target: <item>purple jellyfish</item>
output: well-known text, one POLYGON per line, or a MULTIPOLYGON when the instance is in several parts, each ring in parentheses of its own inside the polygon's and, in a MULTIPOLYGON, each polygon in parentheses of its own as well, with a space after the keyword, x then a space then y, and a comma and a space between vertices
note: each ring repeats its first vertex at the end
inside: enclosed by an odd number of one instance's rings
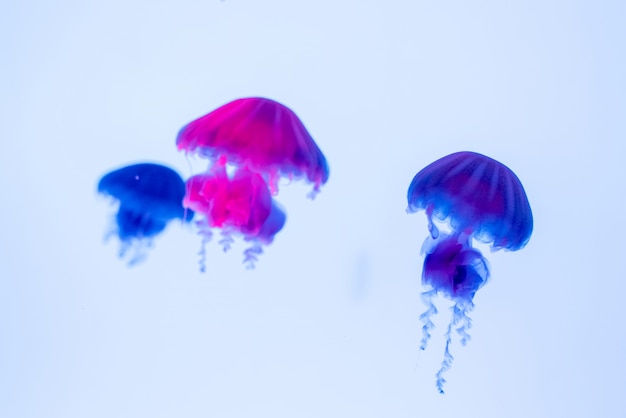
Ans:
POLYGON ((452 309, 453 317, 447 329, 444 359, 436 377, 437 388, 442 394, 445 381, 442 374, 449 369, 453 360, 449 350, 452 328, 456 326, 463 346, 469 341, 468 329, 472 326, 468 313, 474 308, 473 297, 489 278, 489 266, 482 254, 472 246, 471 239, 490 244, 493 251, 502 249, 513 251, 523 248, 529 240, 533 229, 533 217, 525 191, 519 179, 509 168, 495 160, 480 154, 471 152, 458 152, 439 159, 422 170, 413 178, 408 190, 408 212, 413 213, 423 209, 427 213, 429 233, 421 252, 426 253, 421 282, 431 288, 421 295, 428 308, 420 317, 423 323, 423 336, 420 349, 424 350, 430 337, 430 330, 435 326, 430 318, 438 312, 431 299, 440 292, 455 303, 452 309), (451 233, 441 233, 432 219, 449 222, 451 233))
POLYGON ((119 202, 119 206, 112 233, 117 235, 121 242, 120 257, 124 258, 129 250, 134 250, 134 255, 130 256, 129 265, 135 264, 143 259, 147 248, 151 246, 153 238, 162 232, 171 220, 180 219, 189 222, 193 217, 193 211, 182 207, 182 203, 185 192, 185 186, 181 177, 172 169, 162 165, 146 163, 127 166, 110 172, 102 177, 98 184, 98 192, 104 195, 110 196, 119 202))
POLYGON ((197 154, 215 161, 224 157, 226 162, 241 167, 246 167, 253 171, 263 174, 273 194, 278 191, 277 182, 282 175, 291 179, 304 178, 313 185, 312 197, 319 191, 320 186, 328 181, 329 171, 326 159, 303 124, 294 112, 287 107, 275 101, 264 98, 242 98, 228 103, 190 123, 182 128, 178 135, 176 143, 179 150, 197 154))

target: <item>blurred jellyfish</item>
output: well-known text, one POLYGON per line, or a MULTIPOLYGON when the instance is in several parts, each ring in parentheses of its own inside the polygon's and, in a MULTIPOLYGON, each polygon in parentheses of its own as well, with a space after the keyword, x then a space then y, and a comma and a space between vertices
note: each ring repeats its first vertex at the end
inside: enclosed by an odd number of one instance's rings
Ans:
POLYGON ((175 219, 190 221, 193 217, 193 211, 182 207, 182 203, 185 192, 185 186, 181 177, 172 169, 162 165, 145 163, 127 166, 110 172, 102 177, 98 184, 98 192, 111 197, 120 203, 115 219, 115 225, 111 233, 117 235, 121 242, 120 257, 124 259, 130 250, 129 265, 134 265, 145 257, 146 251, 152 244, 152 239, 163 231, 169 222, 175 219))
POLYGON ((278 192, 277 182, 281 176, 291 179, 304 178, 313 185, 313 195, 318 192, 320 187, 328 180, 329 171, 326 159, 296 114, 285 106, 273 100, 262 98, 242 98, 228 103, 183 127, 177 136, 177 146, 179 150, 216 160, 224 158, 227 163, 248 168, 263 175, 274 194, 278 192))
POLYGON ((229 250, 233 235, 240 235, 253 246, 245 251, 245 263, 252 268, 257 257, 262 251, 262 245, 268 245, 284 225, 286 218, 285 212, 271 196, 278 194, 278 182, 282 177, 291 180, 303 179, 314 186, 309 196, 314 197, 328 180, 329 171, 326 159, 296 114, 284 105, 266 98, 244 98, 232 101, 181 128, 176 141, 178 149, 209 160, 209 167, 206 172, 189 180, 184 205, 205 215, 205 220, 198 223, 203 240, 201 255, 201 271, 205 264, 205 245, 212 235, 211 228, 221 228, 223 237, 221 242, 225 250, 229 250))
POLYGON ((417 173, 408 189, 408 212, 413 213, 422 210, 426 212, 430 234, 421 250, 426 253, 421 283, 431 288, 421 295, 428 308, 420 318, 423 322, 423 336, 420 349, 425 349, 434 325, 431 318, 437 311, 431 299, 439 292, 454 302, 452 319, 446 333, 446 345, 442 365, 436 376, 437 389, 442 393, 445 380, 442 374, 451 367, 453 359, 450 353, 451 331, 454 326, 461 337, 461 342, 464 346, 469 339, 468 330, 472 325, 468 313, 474 308, 473 297, 489 278, 489 266, 482 254, 472 246, 471 239, 491 244, 492 252, 501 249, 513 251, 523 248, 529 240, 533 229, 533 217, 525 191, 517 176, 506 166, 486 156, 471 152, 459 152, 441 158, 417 173), (432 219, 449 222, 451 233, 441 233, 432 219))
POLYGON ((280 231, 285 221, 285 215, 273 200, 270 192, 261 175, 246 169, 238 169, 231 177, 227 172, 224 161, 212 166, 211 172, 191 177, 187 182, 187 192, 183 201, 183 205, 195 211, 204 217, 197 224, 202 238, 201 258, 200 263, 201 271, 205 271, 206 253, 206 245, 212 238, 214 228, 220 229, 222 238, 219 242, 226 252, 230 249, 234 236, 241 236, 252 243, 252 247, 246 250, 244 262, 249 268, 253 268, 258 255, 262 253, 261 245, 271 243, 275 234, 280 231))

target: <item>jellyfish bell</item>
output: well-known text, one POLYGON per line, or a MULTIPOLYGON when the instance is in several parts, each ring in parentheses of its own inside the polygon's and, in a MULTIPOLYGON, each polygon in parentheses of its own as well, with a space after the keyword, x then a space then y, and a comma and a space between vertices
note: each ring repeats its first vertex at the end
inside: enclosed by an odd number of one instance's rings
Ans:
POLYGON ((472 246, 472 239, 490 244, 493 251, 501 249, 515 251, 524 247, 529 241, 533 228, 532 212, 523 186, 513 171, 498 161, 474 152, 458 152, 439 159, 417 173, 410 184, 407 195, 409 213, 425 210, 428 220, 429 235, 425 241, 421 251, 425 254, 422 283, 430 289, 421 294, 427 309, 421 316, 423 336, 420 348, 425 349, 434 327, 431 317, 438 312, 432 300, 439 292, 454 302, 452 319, 445 334, 446 340, 444 359, 436 376, 437 389, 442 393, 445 380, 442 374, 450 368, 453 360, 449 350, 454 328, 460 336, 462 344, 468 343, 470 337, 468 331, 471 326, 471 321, 468 315, 474 307, 473 299, 476 293, 487 281, 490 275, 488 263, 480 251, 472 246), (436 221, 448 222, 450 232, 441 232, 437 226, 436 221))
POLYGON ((313 195, 318 192, 321 186, 328 181, 329 169, 325 157, 301 121, 291 109, 273 100, 255 97, 238 99, 224 105, 204 116, 189 123, 180 130, 176 142, 179 150, 205 157, 213 161, 223 157, 228 162, 263 174, 267 181, 273 194, 277 194, 279 177, 298 179, 303 178, 313 185, 313 195))
POLYGON ((175 219, 180 219, 187 222, 193 218, 193 211, 182 207, 182 203, 185 192, 184 182, 177 172, 170 168, 162 165, 150 163, 142 163, 123 167, 108 173, 100 179, 97 189, 100 194, 109 196, 120 204, 116 215, 113 233, 117 235, 122 244, 119 257, 125 257, 128 251, 132 249, 134 253, 129 260, 130 266, 145 258, 146 248, 151 246, 153 238, 163 232, 169 222, 175 219))
POLYGON ((467 242, 468 238, 457 235, 449 235, 443 234, 437 239, 428 238, 423 251, 425 255, 422 283, 429 286, 453 300, 470 303, 478 290, 485 285, 489 277, 489 267, 486 260, 479 251, 475 249, 467 242))
POLYGON ((505 165, 493 159, 474 152, 458 152, 437 160, 416 174, 411 183, 408 192, 408 213, 425 210, 428 217, 431 234, 434 238, 438 231, 433 219, 448 220, 452 229, 456 231, 470 231, 474 239, 491 244, 494 250, 503 249, 514 251, 523 248, 529 240, 533 229, 532 212, 524 189, 518 177, 505 165))

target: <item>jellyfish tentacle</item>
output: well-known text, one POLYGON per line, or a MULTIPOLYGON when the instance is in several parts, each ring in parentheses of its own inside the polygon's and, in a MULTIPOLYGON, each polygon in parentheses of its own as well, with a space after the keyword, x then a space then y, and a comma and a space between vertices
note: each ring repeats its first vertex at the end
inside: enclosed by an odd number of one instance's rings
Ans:
POLYGON ((247 269, 254 269, 258 260, 258 256, 263 253, 262 245, 258 242, 254 242, 252 246, 244 251, 244 259, 243 263, 245 264, 247 269))
POLYGON ((134 244, 130 244, 132 248, 133 255, 129 257, 127 264, 130 268, 138 264, 147 258, 147 250, 151 245, 145 245, 140 242, 134 244))
POLYGON ((200 270, 203 274, 206 270, 206 265, 207 253, 206 248, 207 244, 211 241, 213 234, 209 225, 206 219, 195 222, 199 230, 199 235, 201 235, 201 247, 198 253, 200 257, 199 263, 200 267, 200 270))
POLYGON ((123 259, 127 258, 126 263, 128 267, 132 267, 144 261, 147 257, 149 249, 154 245, 152 239, 140 237, 138 238, 130 238, 123 241, 121 243, 119 251, 119 257, 123 259))
POLYGON ((450 353, 450 345, 452 342, 452 329, 458 325, 461 324, 456 330, 461 336, 461 344, 465 346, 470 337, 466 330, 472 327, 471 319, 466 314, 474 309, 474 303, 470 300, 457 300, 454 305, 449 309, 452 311, 452 318, 444 335, 446 339, 446 348, 443 355, 443 360, 441 363, 441 367, 435 376, 437 380, 437 388, 442 395, 444 393, 443 386, 446 381, 443 377, 443 374, 449 370, 455 358, 450 353))
POLYGON ((423 336, 420 343, 420 349, 425 350, 428 342, 431 337, 430 332, 435 326, 431 318, 438 313, 438 312, 432 300, 436 295, 438 290, 432 289, 421 294, 422 302, 427 306, 427 310, 418 317, 423 324, 422 330, 423 336))
POLYGON ((434 207, 433 205, 429 205, 426 209, 426 213, 428 220, 428 229, 432 238, 433 239, 437 239, 439 236, 439 230, 435 224, 434 223, 432 218, 433 216, 434 207))
POLYGON ((440 370, 436 374, 436 384, 439 391, 442 395, 444 393, 443 386, 446 381, 443 377, 443 374, 451 368, 454 358, 450 352, 450 346, 452 339, 452 329, 460 325, 456 330, 461 336, 461 344, 466 345, 470 338, 470 337, 467 331, 471 326, 471 320, 467 314, 474 308, 473 301, 464 299, 462 300, 457 300, 454 305, 450 308, 453 314, 445 334, 446 342, 444 354, 444 359, 442 362, 440 370))
POLYGON ((454 319, 448 326, 446 333, 444 335, 446 339, 444 354, 444 359, 441 364, 440 368, 436 374, 436 385, 438 390, 440 394, 444 394, 443 386, 446 382, 446 380, 443 376, 444 373, 450 369, 454 359, 450 352, 451 336, 451 331, 454 323, 454 319))
POLYGON ((314 200, 320 192, 320 190, 318 186, 315 187, 315 188, 308 193, 307 193, 306 197, 311 200, 314 200))
POLYGON ((118 254, 119 258, 125 258, 129 251, 132 247, 132 245, 131 241, 127 240, 121 242, 118 254))
POLYGON ((223 230, 221 233, 222 239, 218 242, 221 246, 222 244, 223 250, 224 252, 228 252, 231 248, 232 244, 234 243, 234 239, 231 234, 229 230, 223 230))
POLYGON ((468 343, 471 337, 468 331, 472 326, 472 322, 470 317, 467 314, 473 310, 474 306, 473 302, 471 300, 467 300, 462 302, 463 303, 458 302, 453 306, 454 311, 454 315, 459 317, 458 323, 459 321, 461 324, 456 330, 461 337, 460 343, 464 346, 468 343))

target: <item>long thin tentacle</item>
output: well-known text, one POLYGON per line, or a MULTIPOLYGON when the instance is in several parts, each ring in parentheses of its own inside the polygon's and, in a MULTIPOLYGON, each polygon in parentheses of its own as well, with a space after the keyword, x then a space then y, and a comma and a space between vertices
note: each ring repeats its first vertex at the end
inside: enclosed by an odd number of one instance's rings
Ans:
POLYGON ((420 319, 423 324, 422 330, 423 336, 420 345, 420 350, 425 350, 428 342, 431 337, 430 331, 434 328, 434 324, 431 318, 439 312, 437 310, 432 300, 438 292, 434 289, 421 293, 422 302, 427 306, 427 310, 420 315, 420 319))

